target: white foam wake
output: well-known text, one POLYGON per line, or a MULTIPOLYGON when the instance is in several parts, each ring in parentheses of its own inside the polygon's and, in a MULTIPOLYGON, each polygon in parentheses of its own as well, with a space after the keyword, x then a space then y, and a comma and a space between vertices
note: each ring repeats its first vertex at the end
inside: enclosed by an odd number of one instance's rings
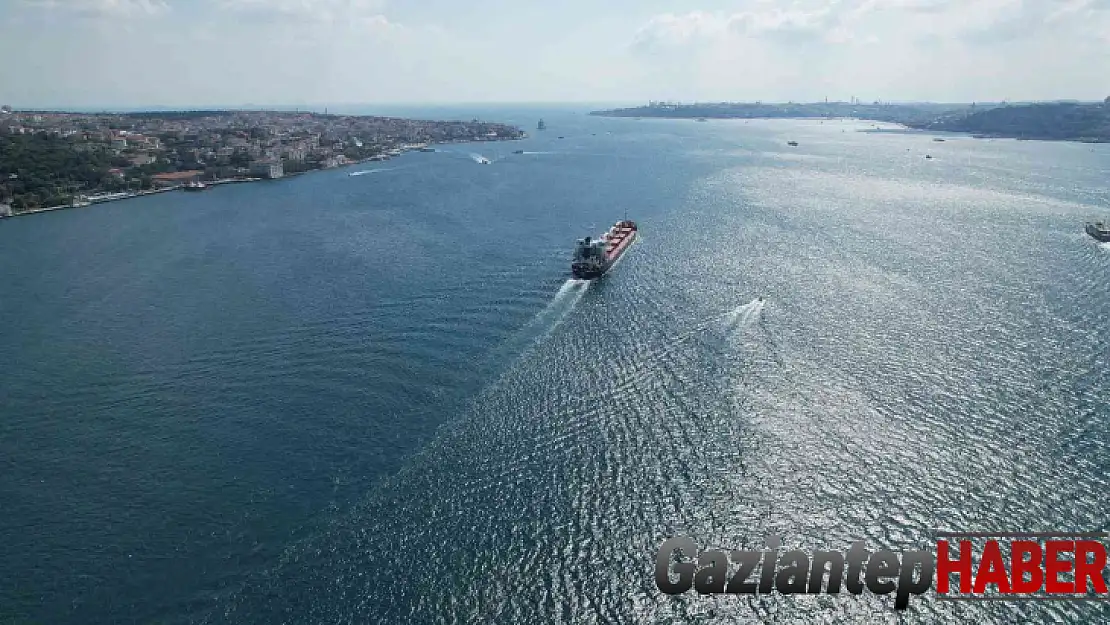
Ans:
POLYGON ((591 283, 589 280, 568 279, 560 288, 552 300, 537 316, 530 325, 534 325, 542 328, 545 335, 549 333, 569 316, 588 289, 591 283))
POLYGON ((725 315, 725 329, 731 331, 752 325, 758 321, 761 315, 766 302, 758 298, 746 304, 737 307, 725 315))
POLYGON ((391 167, 387 167, 389 168, 384 168, 365 170, 353 172, 347 174, 351 177, 362 176, 362 175, 371 174, 395 170, 397 168, 391 167))
POLYGON ((535 344, 551 335, 554 330, 572 314, 578 303, 589 289, 590 281, 571 279, 563 283, 545 307, 501 345, 497 351, 499 358, 515 358, 535 344))

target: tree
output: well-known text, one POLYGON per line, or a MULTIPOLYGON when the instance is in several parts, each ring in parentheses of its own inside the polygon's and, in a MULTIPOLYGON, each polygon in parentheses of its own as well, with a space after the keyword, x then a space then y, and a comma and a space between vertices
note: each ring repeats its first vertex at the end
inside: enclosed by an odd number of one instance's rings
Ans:
POLYGON ((13 198, 13 208, 32 208, 47 203, 59 203, 76 188, 98 188, 107 175, 110 164, 110 156, 97 151, 76 151, 68 139, 50 136, 44 132, 31 135, 12 135, 0 136, 0 179, 4 181, 13 198))

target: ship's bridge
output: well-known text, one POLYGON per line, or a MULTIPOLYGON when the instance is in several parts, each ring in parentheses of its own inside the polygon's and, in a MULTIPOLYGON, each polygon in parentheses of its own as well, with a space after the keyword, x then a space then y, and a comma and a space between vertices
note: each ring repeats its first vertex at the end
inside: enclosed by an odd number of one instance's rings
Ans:
POLYGON ((575 253, 575 260, 579 261, 584 260, 603 260, 605 255, 606 243, 604 240, 587 237, 577 241, 575 253))

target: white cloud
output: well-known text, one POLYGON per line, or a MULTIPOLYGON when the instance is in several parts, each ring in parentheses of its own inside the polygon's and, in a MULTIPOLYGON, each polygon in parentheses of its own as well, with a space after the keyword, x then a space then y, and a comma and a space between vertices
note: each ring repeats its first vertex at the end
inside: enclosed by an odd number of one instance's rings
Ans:
POLYGON ((749 10, 730 13, 694 11, 684 14, 665 13, 653 17, 634 34, 632 46, 635 50, 652 51, 687 46, 717 45, 739 37, 795 42, 807 40, 834 42, 843 41, 845 33, 838 29, 841 16, 836 10, 838 3, 834 1, 808 7, 794 5, 788 8, 773 7, 764 2, 749 10))
POLYGON ((749 0, 731 12, 665 13, 648 18, 632 36, 630 48, 642 66, 649 67, 655 82, 683 95, 672 99, 717 97, 707 93, 733 94, 740 99, 803 99, 810 97, 855 95, 885 99, 954 99, 1090 97, 1106 86, 1097 69, 1110 62, 1110 0, 875 0, 791 1, 749 0))
POLYGON ((638 30, 634 37, 633 47, 644 50, 650 50, 701 43, 718 38, 726 34, 728 29, 728 16, 695 11, 682 15, 668 13, 654 16, 638 30))
POLYGON ((784 41, 794 45, 805 43, 835 44, 874 41, 894 35, 922 42, 940 39, 982 45, 990 45, 1039 37, 1051 31, 1055 34, 1097 37, 1110 31, 1110 0, 980 0, 973 2, 958 0, 844 0, 777 3, 756 0, 745 10, 731 13, 694 11, 684 14, 664 13, 651 18, 633 35, 632 48, 639 51, 722 45, 737 37, 784 41))
POLYGON ((0 57, 32 59, 27 63, 0 65, 0 84, 19 85, 11 99, 17 104, 160 104, 421 101, 723 99, 799 100, 856 96, 866 99, 964 99, 1103 98, 1110 55, 1110 0, 709 0, 688 10, 653 15, 646 3, 597 3, 590 0, 562 0, 557 13, 535 0, 490 0, 387 3, 379 0, 0 0, 0 57))
POLYGON ((21 5, 30 8, 48 11, 67 12, 87 17, 117 17, 148 16, 162 13, 168 10, 169 6, 166 0, 21 0, 21 5))
POLYGON ((379 21, 386 19, 381 13, 385 6, 384 0, 221 0, 222 7, 228 10, 246 12, 258 15, 267 15, 271 17, 283 17, 299 19, 308 19, 326 22, 334 22, 353 19, 373 19, 379 21))

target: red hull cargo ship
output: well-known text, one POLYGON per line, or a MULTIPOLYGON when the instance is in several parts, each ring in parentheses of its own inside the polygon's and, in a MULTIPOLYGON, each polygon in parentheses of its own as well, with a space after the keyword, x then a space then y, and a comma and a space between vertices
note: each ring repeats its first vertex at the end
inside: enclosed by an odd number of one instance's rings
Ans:
POLYGON ((598 278, 611 268, 633 243, 638 233, 637 225, 633 221, 623 220, 618 222, 606 233, 598 239, 588 237, 578 240, 571 268, 575 278, 582 279, 591 279, 598 278))

